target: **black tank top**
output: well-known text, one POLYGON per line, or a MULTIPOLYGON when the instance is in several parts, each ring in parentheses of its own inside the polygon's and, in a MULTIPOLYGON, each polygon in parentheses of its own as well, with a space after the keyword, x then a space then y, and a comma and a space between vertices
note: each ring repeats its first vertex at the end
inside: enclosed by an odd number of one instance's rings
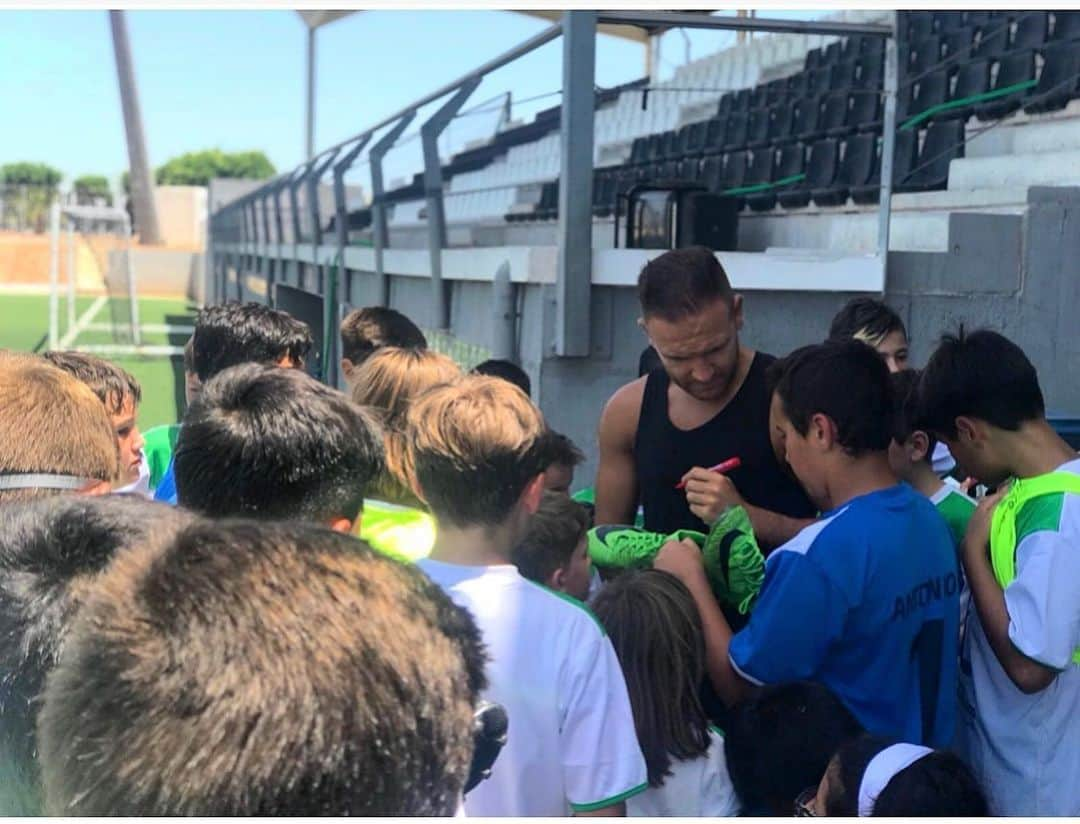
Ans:
POLYGON ((711 419, 696 429, 684 431, 672 425, 668 412, 669 375, 662 369, 652 371, 647 377, 634 448, 635 461, 640 500, 644 510, 644 525, 647 530, 668 533, 678 529, 707 530, 706 525, 690 512, 684 492, 674 488, 683 475, 694 466, 710 467, 737 455, 742 465, 728 475, 749 504, 792 517, 809 518, 814 516, 815 510, 797 483, 780 466, 771 447, 768 430, 769 396, 764 375, 775 357, 757 352, 741 388, 725 407, 711 419))

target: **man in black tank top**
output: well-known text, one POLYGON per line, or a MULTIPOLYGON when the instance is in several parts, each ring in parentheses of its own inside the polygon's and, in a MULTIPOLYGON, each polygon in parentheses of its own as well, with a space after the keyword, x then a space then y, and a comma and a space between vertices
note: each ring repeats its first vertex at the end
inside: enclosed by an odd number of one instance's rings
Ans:
POLYGON ((813 518, 814 508, 791 475, 782 467, 770 437, 769 410, 770 396, 765 373, 774 358, 741 345, 737 336, 742 324, 742 297, 733 292, 723 269, 710 249, 694 247, 670 251, 648 263, 639 275, 638 289, 643 317, 640 321, 659 357, 662 367, 621 388, 608 402, 600 421, 600 463, 596 486, 596 523, 632 523, 639 502, 643 507, 646 529, 664 533, 686 528, 702 531, 730 504, 745 505, 760 543, 767 549, 786 542, 813 518), (738 457, 742 464, 727 475, 708 472, 708 468, 733 457, 738 457), (685 479, 686 489, 675 489, 685 479))

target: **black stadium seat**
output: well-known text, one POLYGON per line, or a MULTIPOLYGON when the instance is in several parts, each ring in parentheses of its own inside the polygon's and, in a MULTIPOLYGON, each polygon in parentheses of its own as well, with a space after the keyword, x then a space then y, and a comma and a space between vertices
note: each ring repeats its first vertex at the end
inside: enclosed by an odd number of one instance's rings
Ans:
MULTIPOLYGON (((786 146, 781 150, 775 176, 778 181, 795 175, 808 173, 805 144, 794 143, 786 146)), ((779 187, 776 193, 777 199, 783 208, 798 208, 805 207, 809 201, 809 191, 804 177, 803 181, 779 187)))
POLYGON ((714 117, 708 121, 705 134, 704 153, 714 153, 722 151, 723 147, 726 118, 720 117, 714 117))
POLYGON ((769 141, 774 145, 781 145, 793 141, 792 130, 794 123, 794 114, 795 104, 790 102, 782 102, 772 107, 770 116, 769 133, 769 141))
POLYGON ((881 55, 865 55, 856 62, 857 76, 854 84, 854 88, 865 89, 882 89, 884 69, 883 59, 881 55))
POLYGON ((753 110, 767 107, 767 88, 763 85, 757 85, 750 91, 749 102, 749 110, 753 110))
POLYGON ((732 104, 732 113, 740 113, 744 114, 749 111, 750 93, 750 89, 740 89, 735 94, 732 104))
POLYGON ((838 40, 831 43, 826 46, 823 53, 822 62, 822 66, 830 66, 834 65, 841 60, 843 46, 843 42, 838 40))
POLYGON ((907 19, 904 29, 905 39, 909 42, 916 42, 924 39, 932 34, 934 30, 934 20, 933 15, 929 12, 912 12, 905 15, 907 19))
POLYGON ((838 91, 826 96, 821 118, 821 128, 826 136, 837 137, 846 135, 849 130, 848 121, 848 113, 850 105, 850 94, 846 91, 838 91))
POLYGON ((849 130, 862 131, 880 130, 882 117, 882 100, 879 92, 866 90, 857 90, 851 93, 850 107, 848 113, 847 123, 849 130))
POLYGON ((771 81, 766 84, 766 99, 769 106, 775 105, 787 99, 788 89, 788 83, 787 78, 782 78, 771 81))
POLYGON ((946 11, 944 12, 937 12, 933 15, 937 31, 943 35, 964 27, 965 23, 962 12, 956 11, 946 11))
MULTIPOLYGON (((775 158, 776 152, 772 147, 755 150, 747 176, 747 185, 752 185, 769 183, 774 180, 775 158)), ((747 205, 754 211, 766 211, 772 209, 776 203, 776 192, 771 190, 746 194, 747 205)))
POLYGON ((747 123, 747 137, 746 144, 751 148, 763 147, 769 144, 770 110, 766 108, 751 110, 747 123))
POLYGON ((796 139, 804 142, 811 141, 823 135, 821 124, 821 112, 823 101, 818 97, 808 97, 797 101, 793 128, 792 132, 796 139))
POLYGON ((808 84, 809 76, 807 72, 803 71, 790 76, 788 80, 788 100, 794 102, 806 96, 808 92, 808 84))
POLYGON ((1059 10, 1055 12, 1055 21, 1053 33, 1051 36, 1051 40, 1056 42, 1061 41, 1068 41, 1080 39, 1080 11, 1073 11, 1059 10))
POLYGON ((961 27, 944 34, 942 39, 943 45, 943 59, 951 58, 954 66, 960 61, 965 61, 971 59, 974 40, 974 29, 970 27, 961 27))
POLYGON ((909 68, 909 74, 917 76, 934 69, 941 60, 941 38, 935 35, 923 39, 913 44, 912 48, 913 52, 909 68))
POLYGON ((1043 11, 1028 11, 1018 18, 1015 31, 1009 47, 1013 51, 1032 49, 1041 49, 1047 41, 1049 33, 1049 12, 1043 11))
MULTIPOLYGON (((992 90, 1001 90, 1014 85, 1035 79, 1035 53, 1030 51, 1012 53, 1001 59, 997 75, 992 90)), ((975 111, 976 117, 982 121, 998 119, 1020 108, 1028 93, 1027 89, 1021 89, 976 106, 975 111)))
MULTIPOLYGON (((984 93, 990 88, 990 61, 985 59, 976 59, 962 64, 959 68, 950 101, 956 101, 984 93)), ((952 109, 941 114, 943 118, 967 120, 974 112, 974 103, 957 109, 952 109)))
POLYGON ((829 76, 829 84, 830 90, 834 90, 846 89, 854 87, 856 82, 856 71, 857 65, 855 61, 841 61, 831 66, 829 76))
POLYGON ((1026 112, 1035 113, 1058 110, 1063 108, 1080 93, 1080 44, 1065 42, 1050 43, 1043 51, 1044 62, 1038 84, 1032 91, 1033 102, 1029 103, 1024 107, 1026 112))
POLYGON ((990 18, 980 30, 979 43, 975 51, 975 56, 983 58, 994 58, 999 57, 1007 52, 1009 48, 1009 34, 1010 26, 1005 18, 990 18))
POLYGON ((724 142, 724 148, 729 150, 746 146, 747 139, 747 115, 743 114, 732 114, 728 119, 726 124, 724 142))
POLYGON ((702 162, 700 173, 701 182, 711 193, 719 193, 722 188, 724 161, 723 155, 711 155, 705 157, 702 162))
MULTIPOLYGON (((905 180, 915 165, 918 147, 918 130, 898 130, 895 134, 894 166, 893 171, 894 191, 904 191, 896 184, 905 180)), ((874 154, 873 168, 867 183, 862 185, 852 185, 850 189, 851 198, 855 203, 864 205, 878 202, 880 193, 881 154, 879 149, 875 149, 874 154)))
POLYGON ((949 88, 949 70, 946 68, 926 74, 914 84, 912 98, 906 105, 903 112, 900 116, 902 120, 921 114, 933 106, 945 103, 948 98, 949 88))
POLYGON ((822 65, 822 49, 819 47, 808 50, 804 60, 804 71, 809 71, 818 68, 822 65))
POLYGON ((951 160, 964 157, 965 128, 963 121, 936 121, 928 129, 914 170, 904 188, 910 191, 923 191, 943 189, 947 186, 949 167, 951 160))
POLYGON ((647 162, 648 152, 648 139, 645 137, 638 137, 633 140, 630 158, 628 162, 631 164, 636 165, 647 162))
MULTIPOLYGON (((742 187, 746 182, 749 158, 746 149, 730 153, 724 166, 722 191, 742 187)), ((745 203, 745 198, 741 196, 734 196, 740 210, 745 203)))
MULTIPOLYGON (((844 155, 837 168, 835 141, 822 141, 821 144, 834 144, 832 150, 826 145, 822 151, 826 159, 831 155, 834 174, 832 180, 822 185, 812 185, 811 195, 815 203, 821 206, 842 206, 848 199, 850 188, 854 186, 866 186, 870 181, 874 166, 877 143, 880 135, 873 133, 851 136, 844 144, 844 155)), ((814 151, 820 144, 816 144, 812 149, 811 167, 816 162, 813 158, 814 151)))
POLYGON ((727 115, 732 111, 735 94, 734 92, 725 92, 720 98, 717 106, 716 115, 718 117, 727 115))

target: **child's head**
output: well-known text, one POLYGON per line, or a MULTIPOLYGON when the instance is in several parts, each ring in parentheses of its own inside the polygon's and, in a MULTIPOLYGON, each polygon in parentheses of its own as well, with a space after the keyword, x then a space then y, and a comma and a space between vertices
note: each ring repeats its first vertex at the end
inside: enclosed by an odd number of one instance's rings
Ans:
POLYGON ((922 427, 918 417, 918 387, 921 376, 921 371, 908 369, 890 374, 893 399, 893 434, 889 449, 889 463, 896 475, 902 480, 911 482, 916 472, 925 471, 933 473, 932 460, 936 439, 922 427))
POLYGON ((765 686, 754 696, 735 708, 725 731, 725 752, 732 783, 747 813, 792 816, 796 798, 807 788, 817 788, 834 753, 846 741, 859 735, 863 731, 855 718, 833 693, 820 684, 807 681, 765 686))
POLYGON ((340 327, 342 351, 342 372, 348 381, 352 383, 354 370, 360 366, 376 351, 385 347, 422 350, 427 348, 427 342, 422 332, 407 316, 391 308, 372 306, 353 310, 343 320, 340 327))
POLYGON ((612 642, 626 680, 639 743, 646 761, 649 786, 660 786, 671 771, 672 759, 688 760, 704 755, 709 749, 709 723, 699 697, 705 670, 704 637, 700 617, 689 590, 674 575, 658 570, 628 570, 607 582, 590 605, 612 642))
POLYGON ((783 447, 785 460, 814 503, 825 511, 833 506, 828 491, 830 478, 838 472, 847 472, 851 462, 886 453, 892 437, 893 400, 888 371, 880 357, 865 343, 848 339, 827 342, 800 348, 770 367, 770 379, 774 387, 770 409, 770 427, 777 442, 783 447))
POLYGON ((852 339, 861 340, 875 349, 885 362, 890 372, 896 372, 906 368, 909 357, 908 337, 903 322, 897 313, 881 301, 867 297, 858 297, 849 301, 832 320, 829 331, 829 340, 852 339))
POLYGON ((35 356, 26 358, 6 357, 0 360, 0 503, 68 493, 105 494, 121 474, 116 434, 104 406, 90 388, 69 374, 35 356))
POLYGON ((66 496, 0 506, 0 616, 5 630, 0 634, 0 667, 5 675, 0 681, 0 756, 6 765, 0 815, 41 815, 41 803, 37 762, 36 725, 40 695, 48 672, 55 665, 68 630, 88 585, 104 570, 117 551, 191 518, 180 509, 122 496, 66 496))
POLYGON ((193 366, 198 380, 203 383, 225 369, 243 363, 269 364, 289 368, 302 368, 312 344, 312 336, 309 327, 286 312, 274 309, 258 302, 220 304, 204 308, 197 316, 193 341, 193 366))
POLYGON ((140 552, 122 553, 86 597, 47 685, 38 729, 47 811, 54 815, 253 816, 298 815, 312 816, 453 815, 471 763, 474 706, 485 683, 482 643, 474 621, 416 568, 387 559, 352 537, 304 524, 198 519, 187 527, 155 539, 140 552))
POLYGON ((813 813, 820 816, 937 817, 982 817, 988 815, 986 799, 968 767, 953 753, 910 744, 894 744, 867 734, 846 742, 831 760, 812 801, 806 801, 813 813))
POLYGON ((549 434, 549 458, 550 462, 545 471, 545 490, 568 495, 573 484, 575 467, 585 460, 584 454, 578 448, 569 437, 553 431, 549 434))
POLYGON ((117 486, 126 486, 138 480, 144 441, 137 424, 138 405, 141 401, 141 386, 129 372, 110 362, 94 355, 72 351, 51 351, 44 354, 46 360, 88 386, 105 406, 115 431, 120 457, 120 476, 117 480, 117 486))
POLYGON ((945 335, 924 370, 919 389, 920 415, 926 426, 946 444, 964 473, 992 486, 999 484, 1012 475, 1011 457, 1002 446, 1003 436, 1016 432, 1027 424, 1039 422, 1045 418, 1045 404, 1034 366, 1018 346, 996 332, 981 329, 969 334, 945 335))
POLYGON ((473 374, 500 378, 520 388, 526 395, 531 397, 531 381, 527 373, 519 366, 511 361, 504 359, 489 359, 475 366, 472 370, 473 374))
POLYGON ((589 526, 589 517, 585 508, 565 495, 545 490, 538 509, 531 519, 525 537, 513 551, 512 560, 523 576, 552 589, 563 592, 583 601, 588 597, 591 573, 591 566, 587 550, 586 534, 589 526))
POLYGON ((507 552, 523 538, 528 521, 539 505, 547 454, 546 429, 542 414, 521 390, 502 379, 468 375, 454 384, 433 388, 413 402, 407 414, 409 457, 421 494, 442 527, 509 527, 507 552))
POLYGON ((273 519, 298 519, 349 530, 359 516, 366 487, 382 469, 381 432, 371 416, 341 393, 299 371, 246 363, 225 371, 204 385, 199 397, 186 414, 173 455, 179 504, 207 516, 242 516, 273 519))
POLYGON ((405 421, 407 410, 414 399, 432 387, 450 383, 461 377, 461 369, 448 357, 432 350, 385 347, 370 356, 352 372, 351 391, 354 402, 371 409, 377 413, 383 426, 385 461, 385 470, 373 485, 372 492, 376 497, 404 504, 419 504, 414 491, 415 479, 409 465, 405 443, 405 421))

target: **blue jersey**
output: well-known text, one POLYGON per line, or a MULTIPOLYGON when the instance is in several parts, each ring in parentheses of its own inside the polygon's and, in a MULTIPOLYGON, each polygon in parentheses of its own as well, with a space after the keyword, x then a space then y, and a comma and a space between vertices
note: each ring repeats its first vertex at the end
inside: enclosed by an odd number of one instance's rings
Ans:
POLYGON ((730 662, 746 679, 759 684, 811 679, 830 688, 870 733, 940 748, 951 744, 956 715, 958 623, 960 582, 957 557, 948 527, 933 505, 905 483, 862 496, 825 515, 768 557, 764 582, 748 626, 732 638, 730 662))
POLYGON ((178 498, 175 477, 175 455, 170 461, 166 470, 154 493, 154 500, 161 501, 174 505, 178 503, 178 498))

